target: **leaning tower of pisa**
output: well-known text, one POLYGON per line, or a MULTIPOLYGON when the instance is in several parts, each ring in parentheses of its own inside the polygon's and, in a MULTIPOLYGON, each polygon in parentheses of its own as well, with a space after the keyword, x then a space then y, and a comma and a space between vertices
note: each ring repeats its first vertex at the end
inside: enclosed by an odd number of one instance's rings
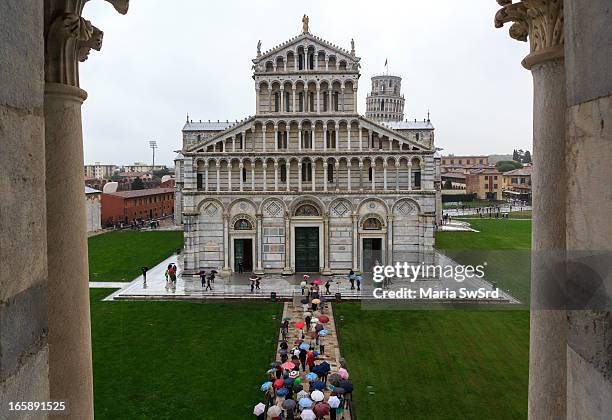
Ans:
POLYGON ((385 122, 402 121, 404 109, 404 97, 401 93, 401 77, 393 75, 378 75, 372 77, 372 88, 366 100, 366 117, 376 121, 385 122))

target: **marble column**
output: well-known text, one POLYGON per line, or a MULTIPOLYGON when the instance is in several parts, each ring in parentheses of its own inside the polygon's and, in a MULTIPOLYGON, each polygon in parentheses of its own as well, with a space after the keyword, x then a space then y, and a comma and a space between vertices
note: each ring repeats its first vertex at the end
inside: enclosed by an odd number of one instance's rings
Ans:
POLYGON ((229 263, 229 223, 230 217, 228 213, 224 212, 223 215, 223 230, 224 238, 223 242, 224 250, 224 263, 223 272, 228 275, 231 271, 229 263))
POLYGON ((262 191, 267 191, 267 162, 264 161, 262 165, 263 174, 262 185, 262 191))
POLYGON ((251 163, 251 191, 255 191, 255 166, 256 164, 253 160, 251 163))
POLYGON ((359 145, 359 151, 361 151, 363 150, 362 139, 362 128, 358 123, 358 127, 359 145))
POLYGON ((351 125, 350 121, 347 125, 347 148, 350 152, 351 148, 351 125))
POLYGON ((262 263, 262 251, 263 244, 262 246, 263 241, 262 228, 262 214, 257 212, 256 217, 256 237, 255 239, 257 243, 256 249, 257 253, 257 263, 255 268, 254 273, 258 275, 263 275, 264 271, 262 263))
POLYGON ((408 190, 412 190, 413 183, 412 180, 412 163, 410 162, 409 161, 407 165, 408 173, 408 190))
POLYGON ((328 190, 328 163, 326 160, 323 162, 324 178, 323 182, 324 188, 324 192, 327 192, 328 190))
POLYGON ((278 162, 275 161, 274 164, 274 191, 277 192, 278 190, 278 162))
POLYGON ((207 161, 204 166, 205 171, 204 176, 204 191, 208 192, 209 186, 209 164, 207 161))
POLYGON ((400 163, 397 159, 395 162, 395 190, 398 191, 400 190, 399 180, 400 176, 399 171, 400 163))
POLYGON ((264 153, 266 153, 266 146, 267 148, 266 141, 267 143, 266 134, 266 127, 264 124, 262 127, 262 148, 264 153))
POLYGON ((232 191, 232 162, 229 162, 228 165, 228 191, 232 191))
POLYGON ((292 161, 288 160, 286 162, 286 191, 289 192, 290 190, 290 180, 291 166, 291 162, 292 161))
POLYGON ((364 187, 363 186, 363 163, 361 160, 359 163, 359 191, 362 192, 363 192, 364 187))
POLYGON ((387 191, 387 169, 388 165, 386 161, 384 161, 383 164, 383 190, 386 191, 387 191))
POLYGON ((302 162, 300 161, 298 161, 298 191, 301 192, 302 192, 302 162))
POLYGON ((274 128, 274 150, 277 151, 278 151, 278 134, 279 136, 278 130, 278 126, 275 125, 274 128))
POLYGON ((220 190, 220 164, 221 163, 217 162, 216 167, 216 191, 219 192, 220 190))
POLYGON ((360 271, 358 265, 359 244, 358 239, 358 219, 359 217, 357 213, 352 213, 351 217, 353 226, 352 233, 352 269, 356 272, 360 271))
POLYGON ((302 129, 301 125, 298 125, 298 151, 301 151, 302 149, 302 142, 303 140, 302 129))
POLYGON ((286 112, 285 109, 285 97, 284 86, 281 86, 280 91, 280 112, 282 113, 286 112))
POLYGON ((372 176, 371 183, 371 189, 373 193, 375 190, 375 162, 371 162, 371 172, 372 176))
MULTIPOLYGON (((9 1, 8 17, 26 15, 32 8, 30 19, 40 30, 37 34, 29 34, 29 27, 20 27, 18 21, 4 29, 9 32, 14 29, 17 49, 14 54, 37 54, 36 46, 44 47, 44 55, 30 60, 11 60, 11 51, 3 51, 14 66, 9 66, 8 74, 22 68, 32 73, 19 76, 18 80, 23 82, 27 93, 11 95, 11 90, 2 89, 3 100, 39 104, 34 108, 36 116, 44 115, 44 147, 45 173, 39 177, 46 191, 46 269, 47 281, 44 289, 40 293, 48 302, 45 326, 48 332, 46 341, 36 345, 44 346, 48 341, 48 379, 50 400, 69 401, 69 414, 60 417, 67 419, 93 418, 93 391, 87 236, 84 193, 83 150, 81 106, 88 94, 79 87, 79 61, 85 61, 92 49, 100 51, 103 32, 81 17, 83 2, 57 1, 45 1, 43 17, 42 8, 23 5, 29 11, 12 12, 9 1), (44 84, 44 102, 26 96, 37 88, 40 95, 44 84), (36 78, 28 78, 36 73, 36 78)), ((42 324, 36 324, 23 327, 13 322, 16 331, 10 332, 11 319, 2 324, 15 338, 15 348, 3 348, 2 362, 15 356, 20 345, 31 338, 25 336, 31 331, 33 337, 42 324)), ((22 110, 11 107, 2 117, 2 121, 12 121, 11 113, 23 113, 20 121, 29 121, 32 129, 28 141, 35 142, 39 133, 35 117, 22 110)), ((45 223, 34 218, 24 234, 36 239, 36 230, 45 223)), ((128 5, 116 2, 115 9, 122 14, 127 13, 128 5)), ((10 143, 3 138, 3 153, 12 154, 10 143)), ((29 175, 19 176, 20 187, 29 185, 29 175)), ((40 375, 46 374, 46 360, 40 360, 40 375)), ((32 307, 32 317, 35 322, 40 309, 32 307)), ((9 135, 14 126, 3 124, 3 133, 7 128, 9 135)), ((17 267, 27 272, 32 267, 17 267)), ((31 272, 38 276, 36 266, 31 272)), ((37 416, 28 412, 22 416, 37 416)), ((4 289, 11 291, 10 284, 4 289)), ((32 355, 37 351, 33 345, 32 355)), ((8 78, 1 83, 10 83, 8 78)), ((3 24, 8 22, 2 17, 3 24)))
POLYGON ((316 162, 314 159, 311 163, 311 175, 312 187, 312 191, 315 192, 316 190, 316 182, 315 178, 316 172, 316 162))
POLYGON ((335 131, 335 147, 336 151, 339 151, 340 149, 340 143, 339 128, 339 124, 336 124, 335 131))
POLYGON ((339 190, 339 163, 337 160, 334 165, 335 173, 334 179, 335 183, 335 191, 338 192, 339 190))
POLYGON ((387 258, 385 264, 387 265, 391 265, 394 263, 393 258, 393 215, 387 215, 387 258))
POLYGON ((246 150, 246 143, 247 139, 246 135, 246 131, 243 131, 241 136, 242 142, 241 147, 242 145, 241 150, 244 151, 246 150))
POLYGON ((233 135, 232 138, 232 152, 235 152, 236 150, 236 135, 233 135))
POLYGON ((239 164, 239 191, 242 192, 243 192, 243 181, 244 165, 241 161, 239 164))
POLYGON ((316 111, 319 115, 321 111, 320 102, 320 87, 321 86, 317 85, 316 90, 316 111))
POLYGON ((291 267, 291 234, 290 217, 288 213, 285 213, 285 251, 284 256, 285 266, 281 274, 288 275, 293 274, 293 271, 291 267))
POLYGON ((295 113, 297 112, 296 99, 296 90, 294 87, 292 90, 292 112, 295 113))
POLYGON ((329 253, 329 239, 330 235, 329 228, 329 214, 325 212, 323 219, 324 227, 323 231, 324 253, 324 267, 321 273, 323 275, 329 275, 332 273, 330 268, 329 253))
POLYGON ((327 126, 325 123, 323 126, 323 151, 325 151, 327 150, 328 136, 327 126))
POLYGON ((350 159, 347 163, 347 188, 350 193, 351 191, 351 163, 350 159))
POLYGON ((357 87, 354 87, 353 90, 353 108, 354 108, 351 112, 358 113, 358 91, 357 87))
POLYGON ((529 40, 531 53, 523 60, 524 67, 531 70, 534 84, 533 121, 533 145, 534 169, 532 177, 533 204, 532 245, 530 333, 530 353, 528 414, 530 419, 565 419, 567 415, 567 312, 561 309, 553 291, 565 288, 565 269, 560 262, 566 247, 566 216, 564 203, 566 202, 566 125, 565 120, 567 99, 565 89, 566 83, 563 42, 563 2, 556 0, 509 2, 495 16, 495 27, 500 27, 507 22, 514 22, 509 33, 513 38, 523 41, 529 40), (553 179, 557 188, 550 187, 553 179))

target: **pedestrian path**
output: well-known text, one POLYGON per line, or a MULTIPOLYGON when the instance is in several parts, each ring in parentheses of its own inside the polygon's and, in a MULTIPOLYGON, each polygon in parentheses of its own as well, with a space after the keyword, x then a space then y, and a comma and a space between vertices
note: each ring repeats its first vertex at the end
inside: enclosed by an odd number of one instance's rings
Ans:
MULTIPOLYGON (((288 412, 293 412, 295 418, 314 419, 310 411, 317 415, 316 419, 330 419, 340 400, 342 408, 336 415, 336 419, 351 420, 352 383, 349 379, 347 367, 341 356, 333 309, 329 303, 313 312, 311 304, 305 312, 302 302, 305 297, 301 295, 284 304, 283 319, 289 322, 288 334, 284 337, 281 329, 278 338, 279 343, 286 341, 290 349, 295 346, 308 344, 312 352, 320 350, 320 346, 316 344, 318 336, 319 344, 324 344, 324 353, 316 355, 314 371, 320 372, 317 366, 322 367, 324 363, 329 366, 328 375, 312 377, 308 366, 304 372, 300 365, 299 376, 292 378, 294 384, 287 386, 295 387, 295 382, 299 382, 291 395, 293 401, 288 401, 288 397, 282 396, 281 388, 276 388, 272 384, 262 400, 267 396, 266 411, 260 414, 262 419, 267 414, 268 418, 272 418, 275 414, 284 411, 287 418, 288 412), (323 337, 317 333, 317 322, 313 322, 309 331, 305 331, 306 326, 301 329, 295 326, 305 322, 306 316, 310 316, 319 320, 318 324, 323 327, 326 333, 323 337), (328 414, 320 415, 327 410, 328 414)), ((276 351, 275 360, 282 361, 283 351, 280 344, 276 351)), ((269 378, 271 383, 277 378, 271 373, 269 378)), ((287 359, 291 360, 291 350, 287 359)))
POLYGON ((89 287, 92 288, 123 288, 129 285, 131 283, 127 282, 106 282, 94 281, 90 281, 89 283, 89 287))

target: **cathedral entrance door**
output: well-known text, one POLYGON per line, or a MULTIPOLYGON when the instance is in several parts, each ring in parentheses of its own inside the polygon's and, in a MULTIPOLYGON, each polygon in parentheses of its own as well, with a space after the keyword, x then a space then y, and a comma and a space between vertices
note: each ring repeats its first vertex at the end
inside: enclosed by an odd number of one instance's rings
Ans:
POLYGON ((253 267, 252 239, 234 239, 234 272, 248 272, 252 271, 253 267))
POLYGON ((373 267, 377 261, 382 264, 382 238, 363 238, 363 249, 362 270, 365 272, 373 272, 372 266, 373 267))
POLYGON ((317 272, 320 270, 319 259, 319 227, 295 227, 295 268, 296 272, 317 272))

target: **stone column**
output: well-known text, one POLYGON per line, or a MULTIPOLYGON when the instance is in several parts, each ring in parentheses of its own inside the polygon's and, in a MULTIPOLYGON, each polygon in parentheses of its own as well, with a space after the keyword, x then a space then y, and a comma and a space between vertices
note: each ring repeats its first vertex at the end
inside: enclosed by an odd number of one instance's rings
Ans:
POLYGON ((221 163, 217 162, 216 167, 216 191, 219 192, 220 190, 220 164, 221 163))
POLYGON ((398 191, 399 191, 399 169, 400 162, 397 159, 395 162, 395 171, 396 175, 395 182, 395 190, 398 191))
POLYGON ((235 152, 236 150, 236 135, 233 135, 232 138, 232 152, 235 152))
POLYGON ((325 58, 325 70, 328 71, 329 69, 329 59, 327 55, 325 58))
POLYGON ((302 192, 302 162, 300 161, 298 161, 298 191, 301 192, 302 192))
POLYGON ((345 110, 345 88, 343 84, 341 87, 341 92, 339 100, 340 104, 339 105, 339 110, 340 112, 344 112, 345 110))
POLYGON ((290 174, 291 162, 292 161, 288 160, 286 162, 286 191, 289 192, 290 190, 290 174))
POLYGON ((311 125, 311 133, 310 131, 311 139, 311 149, 314 151, 316 148, 316 125, 311 125))
POLYGON ((359 241, 358 232, 358 213, 352 213, 351 217, 353 226, 352 233, 352 248, 353 246, 352 255, 352 269, 356 272, 360 271, 358 267, 359 241))
POLYGON ((291 267, 291 248, 290 215, 286 211, 285 216, 285 266, 281 274, 288 275, 292 275, 293 271, 291 267))
POLYGON ((277 192, 278 190, 278 163, 276 160, 274 163, 274 191, 277 192))
POLYGON ((328 112, 333 112, 333 94, 332 96, 333 90, 330 88, 328 88, 328 112))
POLYGON ((260 101, 259 100, 260 90, 258 84, 256 87, 256 114, 259 114, 260 112, 259 105, 260 101))
POLYGON ((208 161, 207 161, 204 166, 205 171, 204 175, 205 181, 204 189, 207 193, 208 192, 209 186, 209 180, 208 182, 209 176, 209 165, 208 161))
POLYGON ((363 161, 359 161, 359 191, 362 192, 363 192, 363 161))
POLYGON ((263 275, 264 273, 262 262, 262 244, 263 240, 262 231, 262 214, 257 212, 256 217, 256 239, 257 244, 256 248, 257 252, 257 262, 256 267, 254 271, 256 275, 263 275))
POLYGON ((387 259, 385 263, 387 265, 392 265, 393 263, 393 215, 387 215, 387 259))
POLYGON ((246 135, 246 131, 247 130, 243 131, 241 136, 242 138, 242 145, 241 149, 242 151, 246 151, 246 142, 247 140, 246 135))
POLYGON ((356 86, 353 89, 353 108, 355 108, 351 111, 358 114, 358 90, 356 86))
POLYGON ((324 177, 324 182, 323 180, 324 188, 324 192, 327 192, 328 190, 328 163, 326 159, 323 163, 324 177))
POLYGON ((323 275, 329 275, 332 273, 330 268, 329 253, 330 232, 329 229, 329 214, 325 213, 323 218, 324 226, 323 238, 324 246, 324 267, 321 273, 323 275))
POLYGON ((262 144, 263 152, 266 153, 266 141, 267 143, 266 135, 266 126, 264 125, 262 125, 262 134, 263 142, 262 144))
POLYGON ((373 137, 373 131, 368 129, 368 149, 370 150, 372 149, 373 137))
POLYGON ((362 139, 362 128, 358 123, 358 127, 359 143, 359 151, 361 151, 363 150, 362 139))
POLYGON ((232 191, 232 161, 228 162, 228 191, 232 191))
POLYGON ((316 107, 316 111, 319 115, 321 111, 320 102, 320 85, 317 84, 316 89, 316 100, 317 102, 316 107))
POLYGON ((566 126, 565 122, 566 102, 563 39, 563 2, 558 0, 509 2, 495 16, 495 27, 500 27, 507 22, 514 22, 509 33, 514 38, 525 42, 529 37, 531 52, 523 61, 523 65, 532 72, 534 83, 533 124, 533 145, 534 169, 532 177, 533 207, 532 243, 531 300, 529 394, 528 414, 530 419, 566 419, 567 313, 550 301, 554 290, 564 289, 565 268, 561 267, 560 260, 565 250, 566 215, 565 210, 566 194, 565 145, 566 126), (551 188, 551 179, 559 188, 551 188))
POLYGON ((255 191, 255 161, 252 161, 251 164, 251 190, 254 191, 255 191))
POLYGON ((239 164, 239 191, 242 192, 243 192, 243 177, 244 165, 242 161, 239 164))
MULTIPOLYGON (((103 32, 81 17, 83 2, 56 1, 45 1, 43 17, 41 9, 34 9, 31 17, 39 29, 38 40, 23 39, 19 41, 20 51, 35 53, 36 42, 42 42, 44 25, 44 102, 42 109, 38 106, 37 114, 44 113, 45 159, 45 174, 39 178, 46 188, 47 288, 42 287, 39 296, 32 295, 31 305, 38 303, 36 299, 48 294, 48 331, 49 395, 51 400, 69 401, 69 414, 61 418, 76 419, 93 418, 93 392, 87 240, 85 211, 81 107, 88 94, 79 87, 78 62, 86 60, 91 49, 101 50, 103 32)), ((42 76, 29 79, 27 74, 15 80, 23 82, 23 88, 42 85, 42 76)), ((15 331, 15 337, 37 334, 38 325, 18 326, 24 331, 15 331), (33 328, 31 332, 22 328, 33 328)), ((29 71, 43 70, 42 60, 22 69, 29 71)), ((124 15, 127 11, 127 3, 115 2, 115 9, 124 15)), ((16 65, 8 69, 21 69, 19 59, 12 59, 9 51, 9 60, 16 65)), ((21 97, 21 93, 7 96, 3 90, 0 100, 21 97)), ((42 225, 39 220, 33 219, 28 229, 35 229, 42 225)), ((33 126, 31 141, 36 140, 37 128, 33 126)), ((23 120, 36 121, 33 117, 24 113, 23 120)), ((24 175, 18 178, 27 186, 28 176, 24 175)), ((11 148, 6 147, 3 140, 3 153, 11 153, 11 148)), ((32 319, 37 316, 37 308, 32 307, 32 319)), ((40 360, 41 373, 46 361, 40 360)), ((29 29, 20 27, 23 36, 29 29)), ((32 267, 18 267, 27 271, 32 267)), ((10 351, 1 358, 10 357, 10 351)), ((0 42, 7 38, 0 35, 0 42)), ((13 16, 9 5, 9 17, 13 16)), ((21 232, 26 236, 32 232, 21 232)), ((2 17, 2 25, 7 23, 2 17)), ((15 29, 19 22, 14 22, 15 29)))
POLYGON ((224 212, 223 215, 223 230, 224 238, 223 242, 224 250, 224 264, 223 271, 226 275, 231 273, 231 269, 229 263, 229 223, 230 217, 228 213, 224 212))
POLYGON ((303 136, 302 133, 302 129, 301 124, 298 124, 298 151, 301 151, 302 149, 302 140, 303 136))
POLYGON ((285 104, 284 106, 285 99, 284 86, 281 86, 280 89, 280 112, 283 113, 285 112, 285 104))
POLYGON ((347 124, 347 149, 350 150, 351 150, 351 124, 349 121, 347 124))
POLYGON ((386 191, 387 191, 387 169, 388 165, 387 161, 384 161, 383 164, 383 190, 386 191))
POLYGON ((350 157, 349 160, 347 162, 347 188, 350 193, 351 191, 351 164, 350 157))
POLYGON ((292 112, 295 113, 297 112, 296 99, 296 88, 293 88, 292 91, 292 112))
POLYGON ((274 108, 273 98, 273 94, 271 85, 269 85, 268 92, 269 92, 268 101, 268 113, 272 113, 274 108))
POLYGON ((412 190, 412 184, 413 186, 412 179, 412 163, 410 162, 407 163, 408 173, 408 190, 412 190))
POLYGON ((339 151, 340 149, 340 145, 339 128, 339 124, 336 124, 335 131, 335 145, 336 151, 339 151))
POLYGON ((277 151, 278 151, 278 127, 276 124, 274 127, 274 150, 277 151))
POLYGON ((267 191, 267 162, 264 161, 262 165, 263 172, 262 187, 262 191, 267 191))
POLYGON ((323 151, 325 151, 327 150, 328 134, 327 128, 327 124, 324 124, 323 127, 323 151))
POLYGON ((316 182, 315 178, 316 172, 316 161, 314 160, 312 160, 311 165, 312 191, 315 192, 316 190, 316 182))
POLYGON ((373 193, 375 190, 375 161, 372 161, 371 164, 371 171, 372 175, 371 184, 371 189, 373 193))
POLYGON ((334 179, 335 183, 335 191, 338 192, 339 190, 339 163, 337 160, 334 165, 335 173, 334 179))

